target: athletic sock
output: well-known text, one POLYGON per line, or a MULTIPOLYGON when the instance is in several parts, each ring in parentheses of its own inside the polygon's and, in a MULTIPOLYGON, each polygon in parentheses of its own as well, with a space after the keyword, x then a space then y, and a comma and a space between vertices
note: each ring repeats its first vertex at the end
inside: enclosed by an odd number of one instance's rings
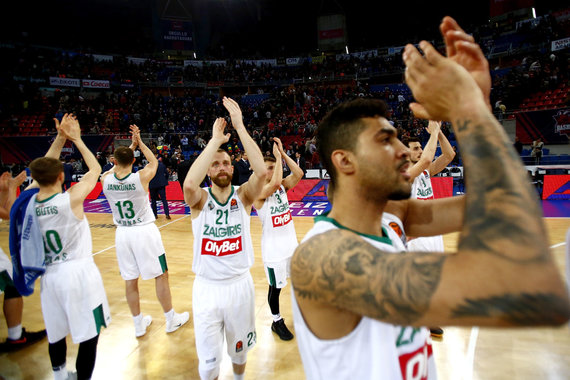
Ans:
POLYGON ((274 322, 276 322, 282 319, 282 318, 280 314, 280 313, 278 314, 272 314, 272 315, 274 322))
POLYGON ((164 313, 166 320, 167 321, 171 321, 174 316, 175 312, 173 308, 171 310, 165 313, 164 313))
POLYGON ((141 324, 143 320, 143 316, 142 311, 139 315, 135 316, 132 317, 135 324, 135 325, 139 325, 141 324))
POLYGON ((245 378, 245 373, 241 374, 238 374, 240 375, 234 373, 234 380, 244 380, 245 378))
POLYGON ((22 336, 22 326, 20 323, 19 325, 12 327, 8 328, 8 338, 12 340, 17 340, 21 338, 22 336))
POLYGON ((59 367, 55 368, 53 368, 54 380, 67 380, 68 378, 68 372, 66 368, 66 363, 65 363, 59 367))

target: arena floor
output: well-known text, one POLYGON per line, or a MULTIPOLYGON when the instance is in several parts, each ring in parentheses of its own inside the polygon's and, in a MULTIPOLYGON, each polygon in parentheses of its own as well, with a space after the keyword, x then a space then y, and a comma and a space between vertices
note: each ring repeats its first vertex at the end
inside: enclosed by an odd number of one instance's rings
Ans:
MULTIPOLYGON (((87 215, 91 227, 95 260, 102 274, 113 318, 109 327, 102 332, 98 348, 98 356, 93 379, 197 379, 198 375, 193 326, 191 322, 173 334, 166 334, 163 314, 155 295, 153 281, 140 281, 141 307, 144 313, 152 315, 153 321, 145 337, 135 339, 132 321, 124 296, 124 282, 119 275, 114 246, 114 227, 110 213, 94 212, 87 215)), ((434 342, 434 353, 438 368, 439 380, 567 379, 570 372, 570 335, 568 327, 497 330, 490 328, 461 328, 444 326, 445 333, 442 340, 434 342)), ((296 341, 282 342, 270 330, 271 319, 267 302, 267 284, 260 256, 260 242, 261 226, 258 218, 252 218, 252 235, 257 258, 252 270, 256 293, 256 312, 257 346, 249 353, 245 379, 303 379, 304 375, 296 341)), ((173 303, 177 311, 191 311, 191 292, 194 275, 191 270, 192 252, 191 224, 189 215, 173 213, 172 220, 166 220, 162 214, 157 221, 167 253, 173 303)), ((5 379, 53 379, 46 339, 19 352, 0 355, 0 375, 5 379)), ((570 226, 570 214, 563 218, 546 218, 552 251, 563 274, 565 266, 565 235, 570 226)), ((24 326, 31 331, 43 328, 38 284, 35 294, 25 299, 24 314, 24 326)), ((288 325, 294 330, 291 313, 290 287, 286 286, 281 297, 281 311, 288 325)), ((293 217, 299 240, 313 224, 313 219, 308 217, 293 217)), ((5 220, 0 225, 0 246, 8 253, 8 224, 5 220)), ((68 337, 68 369, 74 369, 77 348, 68 337)), ((226 354, 223 361, 220 379, 232 379, 231 364, 226 354)), ((445 247, 453 250, 457 237, 457 233, 444 236, 445 247)), ((0 340, 7 336, 6 325, 3 321, 0 325, 0 340)))

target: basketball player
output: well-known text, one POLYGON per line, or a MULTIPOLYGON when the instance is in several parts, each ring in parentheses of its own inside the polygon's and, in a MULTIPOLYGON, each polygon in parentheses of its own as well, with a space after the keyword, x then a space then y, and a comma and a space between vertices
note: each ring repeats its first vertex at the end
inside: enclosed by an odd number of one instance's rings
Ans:
MULTIPOLYGON (((293 310, 297 339, 307 378, 314 379, 340 378, 436 379, 429 330, 418 326, 452 325, 516 326, 531 325, 558 325, 568 320, 570 313, 568 297, 550 253, 536 194, 527 182, 526 173, 503 130, 490 111, 476 78, 484 58, 477 44, 456 35, 453 54, 443 58, 427 41, 419 42, 425 57, 411 45, 407 45, 403 55, 406 66, 406 81, 418 103, 410 105, 415 115, 434 120, 451 120, 463 155, 470 192, 465 196, 428 201, 407 200, 405 212, 398 213, 409 235, 428 236, 446 233, 461 228, 457 252, 451 256, 435 252, 404 252, 404 246, 394 232, 378 218, 389 199, 404 199, 410 197, 409 151, 397 138, 396 131, 386 120, 387 108, 382 101, 361 99, 341 105, 329 113, 320 124, 318 134, 320 155, 334 185, 332 209, 329 215, 315 224, 293 256, 291 273, 294 291, 293 310), (454 55, 463 55, 464 61, 454 55)), ((453 27, 448 33, 463 32, 453 27)))
POLYGON ((168 277, 166 257, 160 233, 154 222, 155 218, 148 200, 148 191, 149 183, 156 173, 158 161, 152 152, 144 143, 140 137, 139 128, 135 125, 131 125, 132 143, 130 147, 119 147, 114 151, 115 165, 112 169, 101 176, 103 191, 111 208, 116 229, 116 250, 119 268, 122 277, 125 281, 126 299, 133 318, 136 338, 142 337, 153 320, 150 315, 143 316, 140 307, 140 301, 138 285, 138 278, 146 279, 155 279, 156 294, 165 315, 167 333, 174 332, 189 320, 189 313, 185 312, 178 314, 173 309, 168 277), (133 150, 138 146, 148 162, 146 166, 135 173, 132 172, 132 166, 135 161, 133 150))
MULTIPOLYGON (((6 340, 0 344, 0 352, 10 352, 21 349, 46 337, 46 329, 32 333, 22 327, 23 305, 23 299, 21 294, 17 290, 12 280, 12 262, 0 247, 0 294, 4 293, 3 310, 8 330, 8 336, 6 340)), ((10 210, 17 196, 17 190, 26 179, 26 172, 22 171, 18 176, 12 177, 8 168, 2 166, 0 178, 0 221, 9 219, 10 210)))
POLYGON ((39 187, 39 192, 30 199, 33 205, 31 212, 35 220, 31 229, 38 229, 44 242, 35 242, 39 245, 34 253, 22 247, 22 254, 33 255, 44 261, 46 267, 41 279, 41 303, 49 344, 49 352, 54 374, 56 380, 69 379, 66 367, 66 336, 70 333, 74 343, 79 344, 76 366, 78 379, 90 379, 95 365, 97 344, 101 327, 107 327, 111 320, 109 307, 100 273, 92 258, 92 241, 89 225, 84 213, 83 202, 97 182, 101 169, 96 158, 81 139, 81 129, 74 115, 65 114, 59 126, 57 136, 45 157, 35 159, 30 165, 33 182, 27 189, 39 187), (79 182, 62 193, 61 189, 64 181, 63 165, 58 158, 67 138, 72 141, 81 154, 89 169, 79 182))
POLYGON ((218 378, 225 332, 228 353, 233 363, 234 379, 243 379, 248 352, 256 343, 253 281, 249 270, 253 263, 253 250, 250 232, 250 215, 253 202, 258 198, 266 179, 266 169, 260 149, 249 135, 243 122, 241 109, 234 100, 224 97, 223 104, 230 114, 232 123, 248 155, 253 174, 240 187, 231 185, 233 168, 229 154, 219 147, 229 141, 230 133, 224 134, 226 120, 218 117, 213 126, 212 136, 207 145, 191 167, 184 182, 184 194, 186 203, 190 206, 194 239, 193 270, 196 274, 192 296, 194 325, 200 377, 209 380, 218 378), (207 173, 212 181, 212 188, 199 188, 200 184, 207 173))
MULTIPOLYGON (((425 200, 430 199, 434 199, 434 194, 431 182, 431 176, 438 174, 451 162, 455 155, 453 148, 441 130, 441 122, 429 121, 427 130, 431 135, 424 149, 422 149, 419 139, 409 139, 403 142, 410 150, 410 159, 413 164, 408 171, 412 182, 411 198, 425 200), (434 160, 435 153, 438 141, 440 145, 442 154, 438 158, 434 160)), ((444 252, 443 237, 440 235, 427 237, 408 238, 407 248, 411 251, 444 252)), ((430 332, 433 337, 441 338, 444 330, 440 327, 431 327, 430 332)), ((387 210, 389 213, 390 209, 388 206, 387 210)))
POLYGON ((273 318, 271 329, 283 340, 287 341, 293 339, 293 335, 287 327, 280 313, 279 302, 279 296, 282 288, 286 286, 290 271, 290 259, 298 243, 287 196, 287 191, 297 185, 303 176, 303 170, 284 151, 281 141, 277 138, 273 138, 274 142, 273 152, 274 158, 270 156, 264 156, 264 161, 268 172, 266 181, 259 198, 254 203, 258 215, 262 223, 262 237, 261 244, 264 267, 269 284, 268 301, 273 318), (282 160, 283 158, 292 172, 283 180, 283 169, 282 160))

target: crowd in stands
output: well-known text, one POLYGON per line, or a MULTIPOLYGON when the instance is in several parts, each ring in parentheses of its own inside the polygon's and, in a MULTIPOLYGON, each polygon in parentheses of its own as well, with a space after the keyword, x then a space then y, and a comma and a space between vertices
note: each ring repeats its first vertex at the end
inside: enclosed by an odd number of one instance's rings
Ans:
MULTIPOLYGON (((0 132, 6 135, 17 135, 22 132, 22 119, 28 115, 42 115, 33 121, 41 124, 38 133, 54 133, 52 117, 61 117, 66 111, 76 114, 86 132, 93 134, 127 134, 129 125, 136 124, 151 138, 154 147, 166 163, 172 163, 182 156, 188 159, 203 148, 215 118, 225 114, 220 99, 221 94, 236 98, 240 102, 246 124, 264 152, 270 150, 271 137, 281 137, 293 154, 298 151, 305 155, 308 166, 319 167, 318 156, 309 148, 318 122, 336 104, 357 97, 372 97, 386 100, 391 108, 391 120, 403 138, 416 136, 427 140, 424 122, 413 117, 407 105, 413 100, 409 89, 403 84, 382 84, 381 80, 390 75, 401 75, 403 67, 400 55, 327 56, 317 62, 303 60, 300 65, 288 66, 254 65, 243 60, 229 59, 223 64, 175 65, 171 62, 149 59, 136 63, 124 56, 114 56, 112 60, 98 59, 93 55, 47 48, 6 44, 2 46, 4 87, 0 92, 0 132), (114 86, 107 90, 94 90, 61 88, 49 93, 39 89, 46 85, 30 79, 52 77, 106 79, 113 83, 130 83, 128 88, 114 86), (164 88, 151 85, 168 81, 176 77, 183 83, 206 83, 210 82, 230 84, 214 95, 201 88, 182 87, 176 94, 165 94, 164 88), (243 87, 237 85, 232 88, 231 83, 258 83, 247 95, 243 95, 243 87)), ((569 20, 559 22, 548 16, 535 23, 525 23, 517 30, 502 34, 493 26, 480 26, 474 32, 489 56, 493 77, 492 102, 499 117, 519 108, 524 99, 535 92, 559 88, 568 82, 569 49, 550 52, 549 41, 569 35, 569 20), (492 59, 493 52, 507 42, 511 52, 492 59), (542 47, 530 52, 525 47, 542 47)), ((442 129, 448 136, 451 130, 445 123, 442 129)), ((229 145, 234 152, 241 148, 229 145)), ((567 97, 561 106, 569 104, 567 97)))

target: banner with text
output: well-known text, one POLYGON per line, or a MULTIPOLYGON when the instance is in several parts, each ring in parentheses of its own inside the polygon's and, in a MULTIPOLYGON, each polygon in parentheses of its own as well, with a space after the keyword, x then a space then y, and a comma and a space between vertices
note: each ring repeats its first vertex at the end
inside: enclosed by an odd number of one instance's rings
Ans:
POLYGON ((523 144, 530 144, 539 137, 546 144, 568 143, 570 136, 570 108, 563 109, 541 110, 542 111, 521 112, 516 114, 516 135, 523 144))
POLYGON ((194 50, 193 37, 193 28, 191 22, 176 21, 168 20, 161 20, 160 24, 161 26, 161 40, 163 49, 172 50, 194 50))

